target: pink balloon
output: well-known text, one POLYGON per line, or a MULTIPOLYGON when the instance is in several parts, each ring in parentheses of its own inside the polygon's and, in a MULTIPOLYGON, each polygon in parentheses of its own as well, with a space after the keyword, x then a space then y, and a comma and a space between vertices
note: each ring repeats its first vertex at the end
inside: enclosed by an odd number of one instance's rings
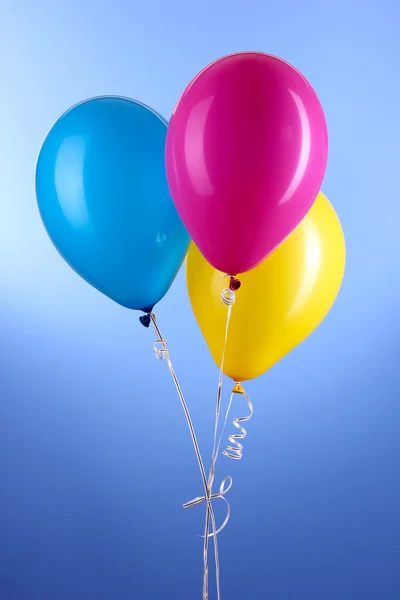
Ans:
POLYGON ((209 263, 223 273, 236 274, 253 269, 288 236, 308 212, 319 192, 326 168, 328 144, 326 122, 319 100, 309 83, 293 66, 278 58, 263 53, 247 52, 229 55, 214 62, 201 71, 182 94, 169 123, 166 145, 166 165, 169 187, 178 212, 191 237, 209 263))

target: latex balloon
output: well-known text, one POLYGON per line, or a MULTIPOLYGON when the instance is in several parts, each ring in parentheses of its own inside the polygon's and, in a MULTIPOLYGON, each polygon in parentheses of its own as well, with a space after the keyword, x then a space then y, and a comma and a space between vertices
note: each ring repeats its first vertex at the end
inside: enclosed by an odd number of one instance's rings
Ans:
POLYGON ((177 104, 169 124, 166 146, 166 161, 168 181, 175 205, 194 242, 211 265, 222 272, 234 275, 253 269, 292 232, 308 211, 319 192, 326 168, 328 145, 326 122, 319 100, 308 82, 293 66, 278 58, 262 53, 248 52, 229 55, 216 61, 204 69, 187 87, 177 104))
POLYGON ((40 213, 46 229, 56 248, 73 269, 93 286, 118 303, 128 308, 149 311, 167 292, 186 254, 190 239, 178 215, 170 196, 165 170, 164 155, 167 123, 160 115, 139 102, 119 97, 101 97, 85 101, 68 110, 54 125, 45 139, 39 155, 36 172, 36 192, 40 213))
MULTIPOLYGON (((286 241, 256 268, 240 277, 242 284, 236 295, 236 301, 232 307, 223 372, 234 380, 240 382, 257 377, 266 371, 313 332, 328 313, 340 289, 345 267, 345 242, 340 222, 333 208, 324 195, 320 193, 310 211, 286 241)), ((221 288, 227 284, 222 282, 223 274, 210 266, 195 245, 190 245, 187 261, 187 285, 192 308, 215 362, 220 366, 224 339, 227 310, 220 297, 221 288)))

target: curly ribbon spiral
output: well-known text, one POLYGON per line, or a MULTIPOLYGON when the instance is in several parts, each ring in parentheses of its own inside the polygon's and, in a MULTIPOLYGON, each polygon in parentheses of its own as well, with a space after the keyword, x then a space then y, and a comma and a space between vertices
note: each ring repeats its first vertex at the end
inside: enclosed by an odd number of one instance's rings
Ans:
POLYGON ((243 455, 243 444, 237 440, 244 440, 247 435, 246 429, 239 424, 241 423, 250 420, 254 412, 254 408, 249 397, 240 383, 236 383, 231 396, 227 412, 228 416, 234 395, 239 394, 243 395, 249 409, 249 415, 242 417, 237 417, 233 419, 233 424, 240 433, 233 433, 229 435, 228 439, 231 445, 229 445, 222 452, 223 455, 234 460, 240 460, 243 455))
POLYGON ((165 340, 161 339, 162 340, 157 340, 153 343, 153 347, 155 351, 156 357, 159 360, 169 360, 169 352, 167 348, 167 343, 165 340))
MULTIPOLYGON (((185 414, 192 440, 204 486, 205 496, 200 496, 184 504, 183 507, 188 508, 206 502, 207 507, 206 514, 206 522, 204 535, 203 560, 203 600, 208 600, 208 547, 209 538, 213 537, 216 575, 217 598, 220 600, 219 565, 219 558, 217 538, 217 534, 225 527, 229 520, 230 514, 230 506, 224 495, 232 488, 232 481, 230 477, 225 477, 220 486, 219 492, 213 495, 211 487, 214 478, 209 476, 208 481, 207 479, 203 461, 188 407, 186 402, 177 377, 172 365, 166 341, 163 338, 157 324, 155 314, 149 313, 149 317, 153 325, 157 338, 153 345, 156 354, 156 358, 160 360, 166 360, 185 414), (227 505, 227 515, 221 526, 217 529, 212 503, 213 499, 222 499, 227 505), (211 520, 212 533, 209 532, 210 525, 211 520)), ((142 324, 147 327, 149 321, 141 319, 142 324)))
POLYGON ((228 288, 224 288, 221 292, 221 299, 224 304, 228 306, 232 306, 236 300, 236 295, 234 291, 228 288))

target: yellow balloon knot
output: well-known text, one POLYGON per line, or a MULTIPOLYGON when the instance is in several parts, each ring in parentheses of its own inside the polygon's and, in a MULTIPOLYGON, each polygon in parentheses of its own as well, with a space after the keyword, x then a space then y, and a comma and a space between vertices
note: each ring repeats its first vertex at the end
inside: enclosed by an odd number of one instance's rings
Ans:
POLYGON ((232 393, 244 394, 244 390, 242 386, 239 382, 236 382, 232 390, 232 393))

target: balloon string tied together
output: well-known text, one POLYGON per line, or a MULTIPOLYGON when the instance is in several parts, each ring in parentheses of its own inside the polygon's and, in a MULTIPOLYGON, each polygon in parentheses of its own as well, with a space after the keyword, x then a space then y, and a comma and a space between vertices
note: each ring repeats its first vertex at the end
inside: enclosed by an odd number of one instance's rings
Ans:
MULTIPOLYGON (((212 484, 214 480, 214 474, 215 460, 207 480, 206 472, 189 410, 177 377, 171 361, 166 341, 164 340, 158 327, 154 313, 149 313, 148 315, 155 331, 157 338, 153 345, 156 354, 156 358, 160 360, 166 360, 186 417, 204 486, 205 495, 197 497, 183 505, 185 509, 206 502, 206 521, 204 534, 203 559, 203 600, 208 600, 208 558, 209 538, 213 537, 216 574, 217 600, 220 600, 219 563, 219 558, 217 538, 217 534, 227 525, 230 515, 230 506, 225 496, 232 486, 232 480, 229 476, 225 477, 221 483, 218 493, 212 494, 212 484), (213 499, 222 499, 227 505, 227 515, 221 526, 217 529, 214 512, 212 505, 213 499), (210 521, 212 531, 210 534, 210 521)), ((140 320, 146 328, 148 325, 148 320, 140 318, 140 320)))

